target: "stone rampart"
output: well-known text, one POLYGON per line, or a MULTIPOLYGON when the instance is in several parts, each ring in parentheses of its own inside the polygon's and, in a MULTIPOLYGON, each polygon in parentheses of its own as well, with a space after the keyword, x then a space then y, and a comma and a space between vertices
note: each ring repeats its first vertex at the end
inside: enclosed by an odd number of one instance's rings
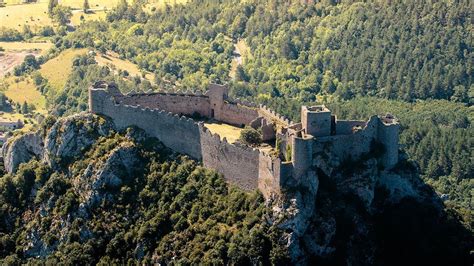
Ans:
POLYGON ((353 133, 353 128, 356 127, 364 128, 365 127, 367 123, 366 121, 350 120, 337 120, 336 123, 336 135, 349 135, 353 133))
MULTIPOLYGON (((341 162, 347 159, 357 159, 362 155, 370 152, 373 141, 378 141, 385 145, 388 142, 395 147, 385 147, 387 152, 391 155, 387 157, 398 162, 398 135, 396 138, 387 136, 393 132, 387 131, 387 126, 383 124, 378 116, 372 116, 363 128, 351 134, 336 135, 316 138, 313 144, 313 150, 315 154, 322 153, 328 153, 332 156, 331 160, 336 160, 341 162), (393 156, 390 150, 396 150, 397 152, 396 156, 393 156), (384 139, 388 139, 385 142, 384 139)), ((387 167, 393 166, 393 162, 388 164, 387 163, 386 155, 382 159, 383 164, 387 167)), ((357 121, 347 123, 347 125, 358 125, 357 121)), ((350 130, 348 126, 346 130, 350 130)))
POLYGON ((225 140, 220 139, 219 135, 211 133, 208 129, 203 126, 200 126, 200 134, 202 149, 202 162, 205 167, 214 169, 223 174, 228 181, 246 190, 255 190, 258 186, 259 150, 243 145, 230 144, 225 140))
POLYGON ((258 113, 256 108, 237 104, 228 103, 224 103, 222 107, 220 120, 223 122, 234 125, 240 126, 244 125, 248 125, 250 122, 258 117, 258 113))
MULTIPOLYGON (((185 101, 190 98, 205 107, 207 96, 190 97, 186 95, 158 94, 132 94, 126 95, 116 94, 112 95, 104 88, 90 88, 89 93, 90 112, 101 114, 108 116, 113 120, 118 129, 123 129, 130 126, 136 126, 143 129, 151 136, 158 138, 163 144, 177 152, 187 154, 202 161, 204 166, 219 171, 229 182, 247 190, 253 190, 259 188, 261 178, 265 179, 265 184, 268 184, 268 188, 262 188, 262 192, 266 197, 278 191, 281 161, 276 161, 269 155, 261 153, 258 149, 252 148, 246 145, 228 143, 225 139, 221 140, 219 135, 211 133, 202 122, 197 122, 190 118, 159 109, 153 109, 148 107, 160 108, 173 101, 181 99, 185 101), (260 167, 260 163, 268 163, 269 171, 260 171, 266 167, 260 167)), ((247 124, 257 116, 257 109, 234 104, 228 104, 225 110, 229 111, 227 123, 247 124)), ((291 170, 285 168, 285 175, 291 170)), ((190 113, 193 107, 187 107, 190 113)))
POLYGON ((182 116, 161 110, 121 104, 116 104, 112 99, 104 101, 103 108, 99 113, 111 117, 117 127, 121 129, 131 126, 136 126, 143 129, 150 135, 159 139, 168 147, 178 152, 186 154, 201 160, 201 146, 199 134, 199 127, 192 119, 182 116))
POLYGON ((132 105, 139 105, 143 107, 148 107, 151 109, 159 109, 178 114, 191 115, 198 113, 202 116, 210 117, 210 103, 208 97, 195 95, 164 93, 150 93, 146 94, 135 94, 116 96, 115 100, 123 104, 132 105))
POLYGON ((277 125, 286 126, 293 124, 293 122, 287 118, 281 115, 270 109, 264 105, 260 105, 259 109, 258 110, 258 114, 263 117, 268 121, 274 121, 277 125))
POLYGON ((124 96, 114 84, 96 83, 89 91, 89 111, 111 117, 119 129, 134 126, 142 128, 150 135, 159 139, 167 146, 177 152, 187 154, 202 161, 205 167, 212 168, 223 174, 228 181, 246 190, 259 189, 266 198, 279 194, 282 188, 309 183, 308 178, 313 178, 310 173, 318 163, 314 158, 326 158, 332 162, 341 162, 348 158, 357 159, 371 150, 374 140, 384 144, 386 151, 381 160, 385 167, 392 168, 398 161, 398 138, 399 126, 395 118, 389 115, 383 117, 373 116, 368 122, 349 120, 337 120, 325 106, 302 107, 302 123, 296 123, 265 107, 228 99, 227 86, 211 85, 205 94, 178 93, 167 93, 163 92, 142 94, 130 93, 124 96), (252 125, 262 131, 266 141, 275 140, 276 149, 272 149, 272 155, 239 143, 232 144, 212 133, 205 127, 203 122, 197 122, 182 115, 192 116, 197 113, 208 118, 239 126, 252 125))

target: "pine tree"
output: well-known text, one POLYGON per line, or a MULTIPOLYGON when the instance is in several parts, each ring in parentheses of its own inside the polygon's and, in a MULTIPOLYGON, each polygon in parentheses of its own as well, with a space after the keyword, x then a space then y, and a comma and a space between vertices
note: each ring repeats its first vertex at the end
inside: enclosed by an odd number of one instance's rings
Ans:
POLYGON ((28 105, 26 101, 25 101, 21 107, 21 113, 23 114, 27 114, 28 112, 28 105))

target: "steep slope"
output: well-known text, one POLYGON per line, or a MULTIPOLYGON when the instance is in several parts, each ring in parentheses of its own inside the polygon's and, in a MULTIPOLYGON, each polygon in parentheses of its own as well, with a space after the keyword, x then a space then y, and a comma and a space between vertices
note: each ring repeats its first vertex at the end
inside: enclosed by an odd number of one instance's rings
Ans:
POLYGON ((213 171, 206 170, 187 157, 173 154, 155 139, 149 139, 140 129, 130 128, 125 132, 115 133, 113 124, 107 119, 87 114, 80 114, 50 122, 37 132, 24 135, 11 140, 5 147, 15 147, 27 144, 32 147, 27 156, 13 148, 6 148, 6 161, 12 161, 13 171, 0 179, 0 232, 1 236, 0 251, 3 263, 18 263, 33 259, 55 264, 59 262, 76 264, 121 263, 128 261, 141 261, 145 263, 195 263, 206 261, 219 264, 228 263, 246 264, 252 262, 268 263, 286 260, 285 246, 280 243, 280 234, 276 227, 269 226, 265 221, 267 209, 259 193, 246 193, 227 186, 222 177, 213 171), (41 141, 30 142, 32 134, 41 141))

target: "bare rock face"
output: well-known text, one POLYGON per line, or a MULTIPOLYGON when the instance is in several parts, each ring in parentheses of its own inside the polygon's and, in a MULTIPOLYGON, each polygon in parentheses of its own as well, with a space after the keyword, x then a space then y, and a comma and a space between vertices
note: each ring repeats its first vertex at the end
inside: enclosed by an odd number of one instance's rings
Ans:
POLYGON ((4 144, 2 149, 2 153, 4 160, 5 170, 9 173, 15 172, 20 164, 27 162, 34 158, 42 159, 43 153, 43 137, 40 130, 24 134, 23 135, 11 138, 4 144))
POLYGON ((88 113, 82 113, 77 115, 67 117, 57 121, 47 133, 45 140, 44 161, 54 168, 58 166, 59 163, 74 159, 81 154, 93 144, 101 136, 107 136, 114 128, 112 122, 88 113))
POLYGON ((73 182, 75 189, 80 196, 81 208, 83 212, 93 207, 104 199, 107 200, 112 200, 110 192, 114 190, 119 189, 126 180, 132 179, 135 172, 138 171, 141 165, 139 150, 133 143, 124 143, 114 149, 107 155, 105 161, 92 161, 81 175, 75 177, 73 182))
POLYGON ((10 139, 4 144, 2 151, 5 165, 5 169, 8 173, 12 173, 16 171, 21 163, 27 162, 34 158, 43 161, 53 168, 57 167, 61 163, 70 161, 78 157, 94 143, 99 137, 108 135, 114 130, 114 126, 112 122, 101 117, 86 113, 82 113, 76 115, 63 118, 55 122, 51 128, 45 130, 41 129, 34 132, 27 133, 10 139))

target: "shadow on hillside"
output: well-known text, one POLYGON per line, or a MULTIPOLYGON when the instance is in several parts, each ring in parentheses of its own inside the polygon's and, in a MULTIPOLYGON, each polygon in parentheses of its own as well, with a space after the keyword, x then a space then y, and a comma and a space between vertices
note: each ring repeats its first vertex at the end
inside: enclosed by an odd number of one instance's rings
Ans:
POLYGON ((419 200, 409 196, 396 203, 387 203, 389 192, 384 188, 376 187, 373 203, 375 211, 366 209, 358 196, 343 194, 337 191, 332 177, 320 177, 320 184, 317 201, 326 201, 317 207, 322 217, 328 214, 336 219, 336 234, 333 242, 336 252, 328 258, 315 257, 310 259, 312 264, 325 265, 346 265, 349 261, 355 265, 367 265, 368 256, 359 255, 374 246, 375 252, 366 252, 373 255, 373 265, 473 265, 474 258, 470 253, 474 246, 474 237, 472 232, 463 225, 461 216, 453 210, 447 209, 433 189, 423 181, 417 173, 415 165, 401 165, 402 176, 407 176, 411 183, 416 185, 421 196, 419 200), (366 229, 365 225, 368 229, 368 234, 360 234, 360 228, 366 229), (352 260, 348 261, 349 256, 352 260))

